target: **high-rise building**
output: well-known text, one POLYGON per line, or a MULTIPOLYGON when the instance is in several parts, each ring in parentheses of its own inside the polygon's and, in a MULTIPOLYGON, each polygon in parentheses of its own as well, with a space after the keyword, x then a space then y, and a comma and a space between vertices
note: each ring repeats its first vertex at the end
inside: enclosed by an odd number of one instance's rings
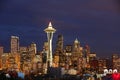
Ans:
POLYGON ((43 63, 46 63, 47 61, 48 53, 47 55, 48 51, 48 42, 44 42, 42 54, 43 63))
POLYGON ((66 45, 65 48, 64 55, 66 56, 61 59, 66 63, 64 64, 68 67, 67 68, 72 64, 72 58, 71 60, 72 52, 72 45, 66 45))
POLYGON ((75 39, 73 46, 73 52, 80 52, 80 41, 79 43, 78 39, 75 39))
POLYGON ((18 53, 19 51, 19 37, 15 36, 11 36, 11 53, 18 53))
POLYGON ((72 56, 73 56, 76 61, 78 57, 82 57, 82 47, 80 45, 80 41, 79 43, 78 39, 75 39, 74 43, 73 44, 72 56))
POLYGON ((45 51, 48 51, 48 42, 44 42, 43 49, 45 49, 45 51))
POLYGON ((3 54, 3 49, 4 49, 1 45, 0 47, 0 55, 3 54))
POLYGON ((8 60, 7 62, 9 55, 9 53, 4 53, 1 58, 1 62, 2 62, 1 68, 4 69, 8 68, 8 60))
POLYGON ((78 67, 77 68, 81 73, 82 69, 83 68, 86 66, 86 61, 84 57, 83 56, 83 47, 81 47, 80 42, 80 40, 79 42, 77 38, 76 38, 73 44, 72 57, 72 65, 73 63, 74 67, 78 67))
POLYGON ((0 46, 0 70, 2 67, 2 58, 1 60, 3 52, 3 48, 4 47, 0 46))
POLYGON ((42 57, 43 69, 43 73, 46 74, 47 72, 47 65, 48 53, 48 42, 44 42, 42 53, 42 57))
POLYGON ((35 55, 37 52, 37 48, 35 43, 33 42, 32 42, 29 47, 29 52, 33 52, 35 55))
POLYGON ((56 45, 56 51, 62 53, 63 51, 63 36, 62 35, 58 35, 58 39, 56 45))
POLYGON ((58 35, 58 39, 57 39, 55 52, 54 57, 54 63, 57 63, 60 67, 61 65, 62 64, 64 60, 63 59, 64 56, 63 51, 63 36, 62 35, 58 35))
POLYGON ((90 49, 89 45, 85 45, 84 52, 84 56, 86 59, 87 63, 89 63, 90 55, 90 49))

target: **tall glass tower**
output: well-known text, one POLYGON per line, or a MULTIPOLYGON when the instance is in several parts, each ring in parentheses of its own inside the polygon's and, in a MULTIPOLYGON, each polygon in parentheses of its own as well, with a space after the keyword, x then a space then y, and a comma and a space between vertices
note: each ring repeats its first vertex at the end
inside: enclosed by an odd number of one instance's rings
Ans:
POLYGON ((15 36, 11 36, 11 53, 18 53, 19 49, 19 37, 15 36))
POLYGON ((48 27, 44 30, 47 34, 48 42, 48 50, 47 59, 48 67, 52 67, 52 63, 53 59, 52 54, 52 43, 53 33, 55 33, 56 29, 53 28, 51 23, 50 21, 48 27))

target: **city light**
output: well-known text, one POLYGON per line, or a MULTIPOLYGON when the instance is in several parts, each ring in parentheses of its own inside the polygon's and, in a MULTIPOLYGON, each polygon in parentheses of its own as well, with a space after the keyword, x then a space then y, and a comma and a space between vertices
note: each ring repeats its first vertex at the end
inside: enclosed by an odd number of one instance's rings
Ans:
MULTIPOLYGON (((80 41, 76 38, 73 42, 73 43, 66 45, 64 45, 64 40, 63 35, 58 35, 58 38, 56 42, 56 46, 53 52, 52 49, 52 43, 53 33, 57 32, 55 31, 57 30, 53 28, 51 22, 50 22, 48 26, 44 31, 47 33, 47 37, 48 41, 46 42, 44 42, 43 49, 44 50, 38 51, 37 48, 37 44, 33 42, 30 45, 26 46, 20 46, 19 36, 11 36, 10 45, 11 43, 11 49, 9 53, 4 53, 3 46, 0 47, 0 53, 1 51, 0 58, 0 70, 11 72, 18 72, 20 77, 24 78, 24 75, 29 75, 29 76, 34 73, 36 75, 44 76, 49 75, 57 77, 62 78, 70 78, 74 76, 80 78, 79 74, 80 76, 81 74, 84 79, 85 77, 85 80, 89 78, 93 78, 93 76, 97 79, 108 78, 108 76, 114 79, 120 78, 120 73, 119 75, 120 67, 120 63, 119 65, 120 59, 120 58, 118 54, 113 54, 110 59, 108 58, 98 58, 97 54, 96 53, 91 51, 91 49, 89 45, 81 46, 81 45, 80 41), (64 74, 64 77, 63 76, 64 74), (95 77, 96 76, 98 77, 95 77)), ((10 76, 7 72, 6 77, 9 78, 10 78, 10 76)))

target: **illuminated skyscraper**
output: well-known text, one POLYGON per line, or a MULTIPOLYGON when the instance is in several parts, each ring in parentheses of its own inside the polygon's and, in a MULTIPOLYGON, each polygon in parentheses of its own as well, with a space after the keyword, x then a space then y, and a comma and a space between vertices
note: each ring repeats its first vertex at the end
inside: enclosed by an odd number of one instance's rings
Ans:
POLYGON ((76 38, 73 45, 73 52, 79 52, 80 50, 80 43, 77 38, 76 38))
MULTIPOLYGON (((60 67, 61 65, 64 61, 63 58, 64 60, 63 56, 64 58, 63 49, 63 36, 62 35, 58 35, 58 39, 57 39, 55 52, 54 57, 55 58, 55 57, 59 58, 58 60, 57 58, 58 62, 54 61, 58 64, 59 64, 60 67)), ((55 59, 55 60, 56 60, 57 59, 55 59)))
POLYGON ((62 35, 58 35, 58 39, 56 45, 56 51, 60 52, 61 53, 63 49, 63 36, 62 35))
POLYGON ((37 52, 37 47, 35 43, 33 42, 32 42, 29 47, 29 52, 33 52, 35 55, 37 52))
POLYGON ((18 53, 19 49, 19 37, 15 36, 11 36, 11 53, 18 53))
POLYGON ((85 56, 88 64, 89 63, 90 53, 90 49, 89 45, 86 45, 84 51, 84 56, 85 54, 84 58, 85 56))
POLYGON ((0 48, 0 58, 3 53, 3 49, 4 49, 1 45, 0 48))
POLYGON ((1 60, 3 52, 3 48, 4 47, 0 46, 0 70, 2 67, 2 58, 1 60))
POLYGON ((72 51, 74 52, 72 52, 74 56, 78 57, 82 57, 83 53, 82 54, 83 47, 80 46, 80 43, 77 38, 76 38, 73 45, 73 50, 72 51))
POLYGON ((48 51, 48 42, 44 42, 44 44, 42 53, 43 57, 42 55, 43 61, 43 63, 47 63, 47 59, 48 55, 47 57, 48 53, 47 55, 48 51))
POLYGON ((52 43, 53 33, 57 30, 53 28, 51 22, 50 22, 48 26, 44 31, 47 33, 48 43, 48 58, 47 56, 48 60, 47 58, 48 66, 49 68, 50 66, 51 68, 53 59, 52 54, 52 43))

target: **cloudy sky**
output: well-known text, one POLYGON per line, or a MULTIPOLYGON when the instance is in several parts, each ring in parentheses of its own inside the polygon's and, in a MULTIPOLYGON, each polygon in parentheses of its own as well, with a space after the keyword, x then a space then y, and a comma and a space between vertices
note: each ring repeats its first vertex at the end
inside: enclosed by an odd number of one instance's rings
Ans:
POLYGON ((48 26, 49 21, 51 21, 53 26, 57 30, 55 34, 54 33, 53 46, 56 42, 57 36, 61 33, 64 37, 64 45, 71 44, 73 44, 73 42, 77 37, 81 44, 81 46, 85 46, 87 43, 91 48, 91 52, 96 52, 98 56, 109 56, 114 53, 120 53, 120 25, 120 1, 118 0, 0 0, 0 45, 5 47, 5 51, 8 51, 10 46, 10 37, 11 35, 15 35, 20 37, 20 45, 22 46, 26 46, 30 44, 31 42, 35 42, 37 45, 39 50, 42 50, 43 42, 47 40, 46 34, 43 30, 48 26))

